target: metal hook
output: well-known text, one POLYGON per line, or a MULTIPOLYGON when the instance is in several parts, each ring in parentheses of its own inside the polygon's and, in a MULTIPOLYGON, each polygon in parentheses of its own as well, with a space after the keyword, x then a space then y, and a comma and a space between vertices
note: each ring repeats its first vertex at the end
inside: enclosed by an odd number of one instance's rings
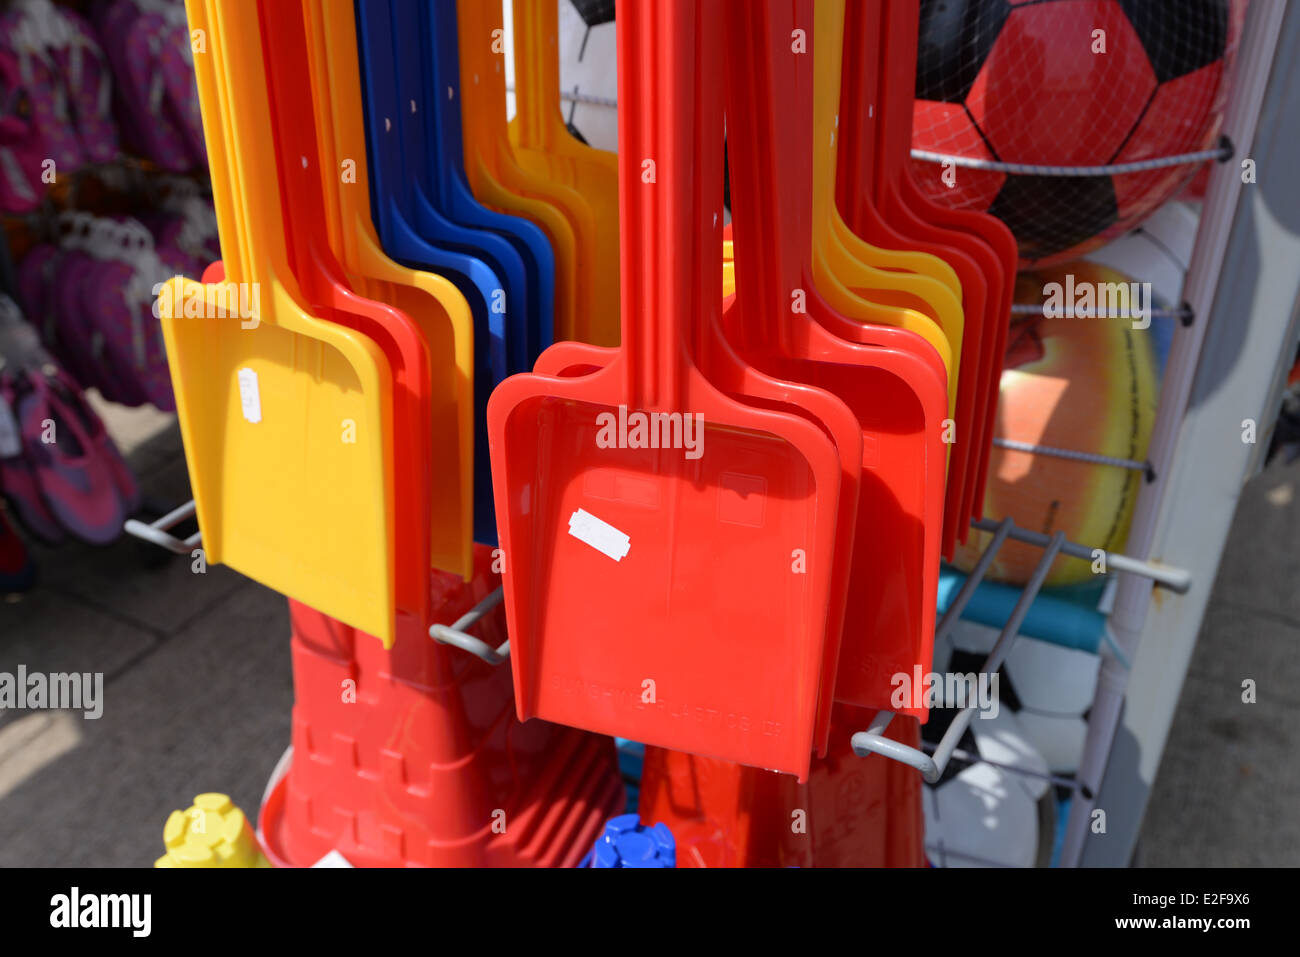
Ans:
POLYGON ((123 527, 126 533, 159 546, 176 555, 191 555, 194 549, 201 546, 201 533, 197 532, 183 540, 168 534, 168 530, 196 514, 196 503, 192 500, 151 523, 145 523, 135 519, 128 520, 123 527))
POLYGON ((504 599, 504 589, 500 586, 450 626, 435 624, 429 628, 429 635, 436 641, 454 646, 473 654, 492 665, 498 665, 509 660, 509 639, 495 649, 485 642, 465 631, 504 599))

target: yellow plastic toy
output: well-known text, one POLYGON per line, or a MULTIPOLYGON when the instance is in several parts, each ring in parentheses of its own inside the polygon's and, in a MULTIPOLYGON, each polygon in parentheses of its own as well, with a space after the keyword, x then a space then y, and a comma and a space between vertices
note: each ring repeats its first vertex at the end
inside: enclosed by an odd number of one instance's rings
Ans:
POLYGON ((823 4, 815 20, 816 66, 815 143, 829 143, 828 149, 815 151, 814 190, 826 190, 830 230, 823 234, 823 251, 839 279, 861 296, 880 303, 915 309, 935 319, 945 331, 962 318, 960 281, 950 265, 937 256, 917 250, 889 250, 876 247, 857 236, 843 220, 833 199, 837 155, 838 115, 844 15, 843 0, 823 4))
POLYGON ((812 230, 813 234, 812 273, 821 293, 836 311, 864 322, 895 326, 917 333, 937 350, 948 373, 950 412, 955 411, 964 316, 951 288, 929 276, 877 270, 848 255, 834 240, 833 220, 838 214, 833 200, 835 165, 834 135, 838 112, 844 7, 843 0, 821 0, 815 5, 814 36, 819 47, 814 66, 814 144, 827 144, 826 148, 813 148, 812 230), (934 318, 914 308, 878 301, 877 290, 906 290, 934 309, 934 318), (856 294, 852 289, 860 287, 869 298, 856 294))
MULTIPOLYGON (((576 191, 592 211, 595 229, 590 280, 594 296, 593 305, 599 316, 617 316, 619 308, 619 212, 617 155, 593 148, 572 137, 560 111, 558 8, 554 0, 513 0, 513 16, 517 113, 508 130, 522 165, 576 191)), ((618 323, 612 323, 612 339, 600 345, 618 344, 618 323)))
MULTIPOLYGON (((187 459, 207 561, 224 564, 344 622, 392 643, 395 615, 391 451, 391 375, 385 356, 369 338, 312 317, 300 307, 295 282, 286 265, 278 189, 274 175, 251 175, 249 148, 268 152, 272 133, 246 116, 230 116, 222 79, 231 70, 262 72, 260 39, 253 35, 225 45, 219 15, 200 0, 188 0, 191 29, 204 30, 207 50, 194 56, 227 281, 207 286, 178 278, 167 284, 159 304, 187 459)), ((261 117, 266 119, 264 88, 261 117)))
POLYGON ((504 29, 501 4, 462 0, 457 5, 462 98, 462 117, 466 175, 476 198, 486 206, 505 213, 524 215, 536 223, 551 243, 556 265, 554 319, 554 340, 581 340, 610 346, 618 342, 618 312, 607 322, 592 313, 590 236, 594 234, 594 217, 588 205, 573 190, 525 168, 509 141, 505 114, 506 94, 504 53, 495 43, 484 43, 481 38, 499 36, 504 29))
POLYGON ((370 213, 368 171, 354 11, 351 3, 322 5, 318 0, 303 0, 314 100, 330 248, 348 274, 354 292, 401 309, 415 321, 428 345, 430 356, 433 431, 430 440, 435 451, 431 507, 432 527, 431 566, 470 578, 472 574, 474 416, 473 322, 469 304, 455 285, 443 276, 402 266, 388 258, 380 245, 370 213))
POLYGON ((262 853, 252 829, 243 812, 225 794, 206 793, 195 796, 193 805, 185 811, 172 811, 164 827, 164 842, 167 852, 154 863, 156 868, 268 868, 272 866, 262 853))

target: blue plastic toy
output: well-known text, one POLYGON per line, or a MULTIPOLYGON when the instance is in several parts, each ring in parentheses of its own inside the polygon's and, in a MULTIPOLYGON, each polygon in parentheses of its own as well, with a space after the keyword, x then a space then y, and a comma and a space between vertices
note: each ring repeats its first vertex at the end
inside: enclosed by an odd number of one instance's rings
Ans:
POLYGON ((414 225, 415 185, 421 174, 407 148, 399 105, 395 60, 394 28, 388 0, 356 0, 356 23, 363 98, 365 105, 372 216, 384 251, 393 259, 412 268, 438 273, 452 281, 466 298, 474 318, 475 382, 475 479, 474 532, 476 541, 495 546, 497 538, 485 415, 487 399, 495 385, 511 374, 507 354, 506 331, 508 302, 503 281, 482 258, 430 241, 414 225))
POLYGON ((518 331, 524 348, 524 366, 517 371, 530 371, 538 355, 554 341, 555 260, 548 238, 537 225, 525 218, 493 211, 479 203, 471 191, 464 167, 464 150, 461 109, 458 31, 455 2, 420 4, 426 98, 434 111, 434 123, 425 122, 426 137, 438 204, 454 221, 495 231, 514 245, 524 264, 530 296, 524 304, 526 325, 510 324, 509 339, 512 344, 518 331))
POLYGON ((434 107, 426 99, 423 60, 429 55, 427 44, 422 42, 420 9, 416 0, 390 0, 392 65, 395 82, 395 97, 391 102, 401 145, 403 167, 407 177, 408 219, 425 239, 483 260, 501 280, 500 291, 490 301, 490 310, 504 315, 508 368, 511 373, 526 371, 527 353, 525 313, 530 294, 524 262, 513 245, 493 230, 457 223, 440 202, 436 174, 446 161, 440 138, 430 132, 435 123, 434 107))
POLYGON ((676 868, 675 840, 669 828, 663 822, 650 827, 643 826, 637 814, 623 814, 608 821, 601 836, 578 866, 597 868, 676 868))

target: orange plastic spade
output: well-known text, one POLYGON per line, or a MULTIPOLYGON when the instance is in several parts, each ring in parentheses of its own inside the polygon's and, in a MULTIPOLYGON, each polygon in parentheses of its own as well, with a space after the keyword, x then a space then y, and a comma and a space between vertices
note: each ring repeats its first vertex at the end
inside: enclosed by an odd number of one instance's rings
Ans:
POLYGON ((792 53, 809 66, 814 85, 813 108, 813 143, 820 147, 813 150, 812 269, 823 294, 839 311, 869 323, 899 326, 922 336, 940 352, 948 372, 951 411, 959 420, 966 412, 957 404, 965 320, 952 288, 932 278, 911 273, 889 272, 869 267, 844 248, 833 222, 839 217, 834 204, 834 191, 840 79, 843 0, 824 0, 812 5, 813 21, 808 39, 813 49, 805 56, 792 45, 792 53), (854 294, 852 287, 900 289, 905 285, 930 287, 930 311, 892 305, 854 294))
POLYGON ((461 0, 456 4, 460 47, 463 134, 466 173, 476 197, 490 207, 527 216, 541 227, 552 244, 556 264, 554 340, 578 340, 609 345, 617 341, 617 321, 611 312, 600 313, 591 307, 593 290, 588 278, 592 268, 591 238, 596 233, 592 210, 572 188, 535 174, 522 166, 508 138, 504 57, 493 39, 504 29, 501 3, 461 0))
MULTIPOLYGON (((807 782, 715 760, 656 748, 646 748, 637 808, 643 820, 666 823, 677 842, 677 867, 925 867, 923 845, 922 779, 912 768, 893 760, 864 760, 852 754, 851 734, 869 725, 874 713, 839 704, 836 709, 830 757, 814 763, 807 782), (791 821, 806 819, 807 829, 791 828, 791 821)), ((885 734, 907 747, 920 747, 919 727, 914 720, 892 721, 885 734)))
POLYGON ((960 482, 950 482, 944 529, 945 555, 950 557, 954 540, 968 536, 968 510, 983 462, 984 434, 991 342, 985 330, 988 325, 987 311, 997 276, 985 274, 983 260, 970 250, 969 238, 940 229, 916 229, 915 216, 891 208, 889 217, 877 205, 878 137, 885 124, 880 115, 899 108, 898 100, 910 94, 913 80, 909 79, 907 92, 897 89, 901 77, 875 75, 882 61, 879 4, 850 3, 845 18, 843 88, 841 152, 846 161, 842 187, 837 181, 837 195, 852 223, 868 232, 883 230, 903 233, 905 242, 931 249, 951 262, 961 278, 964 307, 976 338, 969 341, 971 374, 962 384, 969 414, 957 422, 952 458, 960 467, 960 482))
POLYGON ((831 577, 806 573, 832 560, 841 466, 834 445, 816 425, 785 413, 748 407, 718 391, 695 366, 688 339, 697 323, 716 322, 721 302, 721 182, 701 176, 701 158, 721 126, 720 70, 703 57, 721 42, 720 7, 686 0, 626 0, 618 17, 622 346, 610 365, 582 378, 515 375, 496 388, 488 412, 518 713, 805 776, 810 763, 831 577))
POLYGON ((513 18, 517 112, 508 129, 520 163, 535 173, 573 190, 590 211, 594 231, 589 239, 592 248, 590 273, 583 277, 592 289, 591 307, 599 315, 613 315, 618 308, 618 168, 615 154, 580 143, 570 132, 560 112, 560 81, 557 0, 513 0, 513 18))

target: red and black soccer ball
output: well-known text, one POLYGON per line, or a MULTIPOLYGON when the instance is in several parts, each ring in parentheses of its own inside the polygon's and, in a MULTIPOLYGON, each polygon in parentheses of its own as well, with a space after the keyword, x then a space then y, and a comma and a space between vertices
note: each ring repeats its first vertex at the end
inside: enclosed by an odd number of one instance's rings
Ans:
MULTIPOLYGON (((1244 16, 1245 0, 922 0, 912 147, 942 154, 1044 166, 1102 166, 1213 149, 1219 138, 1229 67, 1244 16)), ((1022 266, 1039 266, 1076 258, 1131 229, 1183 187, 1200 167, 1183 165, 1134 173, 1071 177, 1024 175, 956 167, 954 185, 945 184, 940 164, 913 159, 915 177, 926 192, 942 203, 993 213, 1006 223, 1018 239, 1022 266)))

